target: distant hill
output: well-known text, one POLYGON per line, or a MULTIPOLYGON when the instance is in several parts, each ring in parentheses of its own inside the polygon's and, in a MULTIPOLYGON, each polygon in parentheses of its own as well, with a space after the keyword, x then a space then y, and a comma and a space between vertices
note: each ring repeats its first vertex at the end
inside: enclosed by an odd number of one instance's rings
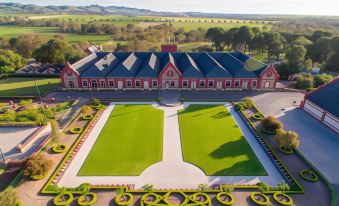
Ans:
POLYGON ((159 12, 146 9, 131 8, 127 7, 113 6, 102 6, 98 5, 82 6, 40 6, 31 4, 9 3, 0 3, 0 13, 16 13, 39 14, 85 14, 112 15, 135 16, 147 16, 188 17, 216 18, 222 18, 245 19, 267 19, 267 16, 263 15, 232 14, 212 13, 188 12, 159 12))

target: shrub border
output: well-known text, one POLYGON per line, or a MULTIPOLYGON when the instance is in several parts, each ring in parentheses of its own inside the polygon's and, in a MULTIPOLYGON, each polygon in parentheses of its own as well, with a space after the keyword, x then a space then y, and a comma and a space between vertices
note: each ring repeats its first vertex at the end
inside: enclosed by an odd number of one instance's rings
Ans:
POLYGON ((90 192, 84 195, 79 196, 77 200, 78 205, 81 206, 89 206, 95 204, 97 201, 97 195, 94 193, 92 192, 90 192), (85 198, 85 196, 91 196, 94 198, 91 201, 87 202, 83 202, 83 201, 85 198))
POLYGON ((48 176, 48 172, 45 173, 41 175, 32 175, 28 177, 32 180, 41 180, 47 177, 48 176))
POLYGON ((233 195, 229 193, 223 192, 218 193, 216 196, 216 200, 217 198, 218 202, 224 205, 231 205, 235 203, 235 199, 233 195), (229 201, 225 201, 221 200, 220 196, 222 195, 225 195, 229 197, 230 199, 229 201))
POLYGON ((263 120, 263 115, 261 113, 257 113, 253 115, 252 118, 256 120, 263 120))
POLYGON ((69 132, 73 134, 80 134, 84 131, 83 128, 79 127, 73 127, 69 129, 69 132))
POLYGON ((289 206, 293 204, 293 200, 292 197, 286 194, 282 194, 281 192, 277 192, 273 194, 273 196, 274 200, 280 204, 285 206, 289 206), (282 202, 284 201, 279 200, 278 195, 282 195, 286 198, 289 200, 286 202, 282 202))
POLYGON ((61 202, 57 202, 58 200, 61 196, 62 195, 58 195, 53 198, 53 204, 56 206, 64 206, 68 205, 72 202, 74 198, 72 193, 68 192, 63 195, 68 195, 69 197, 70 198, 65 201, 61 202))
POLYGON ((52 151, 55 153, 62 153, 66 151, 68 150, 66 149, 68 149, 66 144, 61 144, 59 145, 55 145, 52 147, 52 151), (65 147, 62 149, 57 148, 60 146, 61 147, 65 147))
POLYGON ((288 155, 293 154, 294 154, 294 150, 292 148, 286 147, 278 147, 279 151, 283 153, 288 155))
POLYGON ((94 116, 90 114, 84 114, 80 117, 84 120, 91 120, 94 116))
POLYGON ((319 180, 319 178, 317 174, 311 170, 303 169, 299 171, 300 176, 305 180, 312 182, 315 182, 319 180), (312 176, 314 177, 309 177, 305 176, 305 173, 309 173, 307 174, 312 176))
POLYGON ((250 198, 255 204, 260 205, 261 205, 265 206, 270 204, 271 203, 269 199, 269 197, 262 193, 258 192, 253 192, 250 194, 250 198), (263 197, 265 200, 264 202, 259 201, 255 199, 255 195, 259 195, 263 197))
POLYGON ((128 193, 124 193, 124 195, 129 197, 129 200, 126 202, 120 202, 120 198, 122 197, 122 194, 117 195, 115 198, 115 203, 118 205, 122 205, 120 206, 124 205, 128 205, 133 202, 134 198, 132 194, 128 193))

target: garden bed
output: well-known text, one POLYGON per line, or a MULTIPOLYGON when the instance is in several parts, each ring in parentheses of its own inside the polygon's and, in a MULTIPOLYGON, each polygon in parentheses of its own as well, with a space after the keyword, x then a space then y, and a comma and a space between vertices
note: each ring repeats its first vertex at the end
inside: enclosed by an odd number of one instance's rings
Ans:
POLYGON ((74 127, 69 130, 70 132, 70 133, 74 134, 78 134, 82 133, 83 129, 79 127, 74 127))
POLYGON ((315 182, 318 181, 319 178, 317 174, 314 172, 310 170, 303 169, 303 171, 302 169, 299 173, 302 178, 306 180, 311 182, 315 182))
POLYGON ((258 192, 252 192, 250 196, 251 199, 255 204, 260 205, 264 205, 262 206, 268 205, 270 204, 270 200, 269 200, 268 196, 265 195, 265 194, 258 192))
POLYGON ((95 204, 97 200, 97 195, 94 193, 90 192, 90 193, 83 195, 80 196, 77 201, 78 205, 83 206, 89 206, 95 204))
POLYGON ((132 194, 128 193, 123 193, 125 194, 120 194, 115 197, 115 203, 118 205, 129 205, 133 202, 133 198, 134 199, 132 194))
POLYGON ((224 192, 221 192, 217 194, 216 197, 216 198, 220 204, 221 203, 223 205, 230 205, 234 204, 235 200, 232 194, 224 192))
POLYGON ((59 144, 61 145, 55 145, 52 147, 52 151, 55 153, 62 153, 66 151, 67 149, 67 145, 63 144, 59 144))
POLYGON ((67 193, 63 195, 65 199, 64 201, 61 195, 57 195, 53 200, 53 204, 56 206, 63 206, 70 205, 73 200, 73 196, 71 193, 67 193))
POLYGON ((282 205, 287 206, 289 206, 293 204, 293 200, 289 195, 281 193, 282 192, 278 192, 274 193, 273 197, 275 201, 282 205))
POLYGON ((89 114, 84 114, 83 116, 82 114, 82 119, 85 120, 91 120, 93 117, 93 115, 89 114))

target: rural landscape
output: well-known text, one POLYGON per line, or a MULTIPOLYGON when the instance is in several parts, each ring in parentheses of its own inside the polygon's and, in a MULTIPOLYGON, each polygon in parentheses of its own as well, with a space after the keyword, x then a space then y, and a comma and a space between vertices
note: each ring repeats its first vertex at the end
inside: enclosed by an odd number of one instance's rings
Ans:
POLYGON ((81 0, 77 2, 66 0, 56 3, 49 0, 40 3, 34 0, 29 3, 12 0, 0 1, 0 206, 102 205, 192 205, 209 206, 216 205, 253 206, 258 205, 339 206, 339 167, 338 163, 339 147, 339 13, 332 16, 330 5, 337 4, 327 0, 328 6, 317 3, 319 12, 312 16, 312 5, 305 6, 298 12, 284 12, 286 0, 255 6, 249 15, 245 5, 252 5, 248 0, 220 3, 226 10, 210 5, 205 2, 169 2, 168 7, 150 0, 143 5, 130 0, 122 3, 81 0), (244 6, 240 13, 233 5, 244 6))

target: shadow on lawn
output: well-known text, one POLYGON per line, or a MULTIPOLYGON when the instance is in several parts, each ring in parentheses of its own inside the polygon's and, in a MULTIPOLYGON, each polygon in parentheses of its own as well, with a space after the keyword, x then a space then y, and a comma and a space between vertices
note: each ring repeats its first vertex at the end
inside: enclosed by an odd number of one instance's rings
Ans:
POLYGON ((242 155, 247 155, 244 150, 248 149, 243 147, 245 146, 246 147, 246 141, 243 136, 240 140, 227 142, 221 145, 216 149, 209 154, 209 156, 216 159, 220 159, 230 157, 236 157, 242 155))
POLYGON ((220 105, 198 105, 192 104, 194 105, 190 105, 186 108, 182 110, 178 111, 178 115, 181 115, 194 112, 197 112, 197 114, 191 116, 191 117, 195 117, 210 113, 223 110, 221 108, 215 109, 210 111, 202 112, 204 110, 208 110, 217 107, 222 106, 220 105))

